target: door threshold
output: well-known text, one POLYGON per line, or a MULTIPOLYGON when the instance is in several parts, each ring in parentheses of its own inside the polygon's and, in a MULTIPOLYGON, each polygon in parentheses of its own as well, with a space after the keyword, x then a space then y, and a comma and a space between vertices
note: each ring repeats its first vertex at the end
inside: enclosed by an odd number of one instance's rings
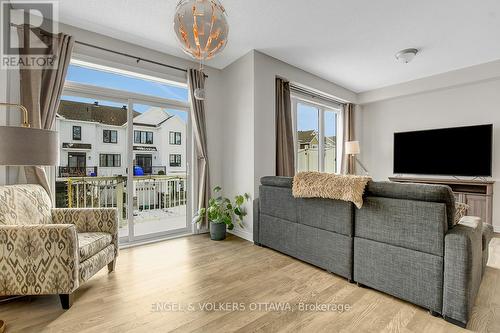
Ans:
POLYGON ((195 235, 191 232, 184 232, 182 233, 174 234, 157 237, 145 240, 141 240, 132 242, 128 242, 120 244, 119 245, 119 249, 124 249, 150 244, 173 239, 195 235))

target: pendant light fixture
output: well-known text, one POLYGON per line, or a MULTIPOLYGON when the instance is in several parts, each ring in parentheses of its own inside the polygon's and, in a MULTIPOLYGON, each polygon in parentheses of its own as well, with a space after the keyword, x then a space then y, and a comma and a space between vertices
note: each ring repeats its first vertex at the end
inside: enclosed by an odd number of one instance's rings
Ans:
MULTIPOLYGON (((224 8, 218 0, 181 0, 177 5, 174 20, 174 30, 183 51, 195 59, 200 62, 200 71, 203 72, 203 68, 205 61, 210 60, 224 49, 227 43, 229 30, 226 13, 224 8)), ((205 99, 205 92, 201 89, 197 89, 194 94, 196 99, 202 100, 205 99)))

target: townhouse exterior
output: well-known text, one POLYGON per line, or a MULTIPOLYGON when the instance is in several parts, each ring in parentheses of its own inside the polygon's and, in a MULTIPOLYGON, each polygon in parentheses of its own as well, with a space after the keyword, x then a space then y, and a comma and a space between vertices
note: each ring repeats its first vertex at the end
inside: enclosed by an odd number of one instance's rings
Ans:
MULTIPOLYGON (((60 156, 57 173, 58 178, 81 176, 125 176, 127 172, 128 145, 127 140, 127 107, 115 107, 63 100, 59 108, 56 121, 56 128, 59 133, 60 156)), ((186 167, 186 132, 187 123, 177 115, 169 114, 164 108, 152 107, 142 113, 134 111, 133 126, 133 152, 134 166, 140 167, 145 175, 149 175, 185 173, 186 167)))

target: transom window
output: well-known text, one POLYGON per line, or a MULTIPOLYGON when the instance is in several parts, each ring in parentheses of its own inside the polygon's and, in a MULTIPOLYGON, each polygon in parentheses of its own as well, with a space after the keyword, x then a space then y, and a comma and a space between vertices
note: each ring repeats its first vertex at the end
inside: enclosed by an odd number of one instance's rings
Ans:
POLYGON ((341 144, 338 140, 339 118, 340 110, 330 106, 293 96, 292 101, 294 117, 296 156, 296 172, 307 171, 315 171, 331 173, 339 172, 338 153, 337 147, 341 144))
POLYGON ((81 134, 82 134, 81 130, 81 126, 73 126, 72 129, 72 139, 77 141, 81 141, 81 134))
POLYGON ((169 134, 169 143, 172 145, 181 145, 181 132, 172 132, 172 130, 169 134))
POLYGON ((134 143, 145 144, 153 144, 153 132, 147 131, 134 130, 134 143))
POLYGON ((170 167, 180 167, 181 165, 181 155, 179 154, 170 154, 169 158, 170 160, 170 167))
POLYGON ((121 167, 121 155, 119 154, 100 154, 100 167, 121 167))
POLYGON ((103 142, 106 143, 117 143, 117 131, 115 130, 103 130, 103 142))

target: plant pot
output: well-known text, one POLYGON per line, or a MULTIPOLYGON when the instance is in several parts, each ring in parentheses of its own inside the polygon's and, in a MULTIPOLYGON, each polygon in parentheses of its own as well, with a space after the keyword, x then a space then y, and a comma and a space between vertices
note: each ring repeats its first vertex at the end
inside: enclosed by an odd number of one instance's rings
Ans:
POLYGON ((226 237, 226 224, 224 223, 216 223, 210 222, 210 234, 211 240, 220 241, 225 239, 226 237))

